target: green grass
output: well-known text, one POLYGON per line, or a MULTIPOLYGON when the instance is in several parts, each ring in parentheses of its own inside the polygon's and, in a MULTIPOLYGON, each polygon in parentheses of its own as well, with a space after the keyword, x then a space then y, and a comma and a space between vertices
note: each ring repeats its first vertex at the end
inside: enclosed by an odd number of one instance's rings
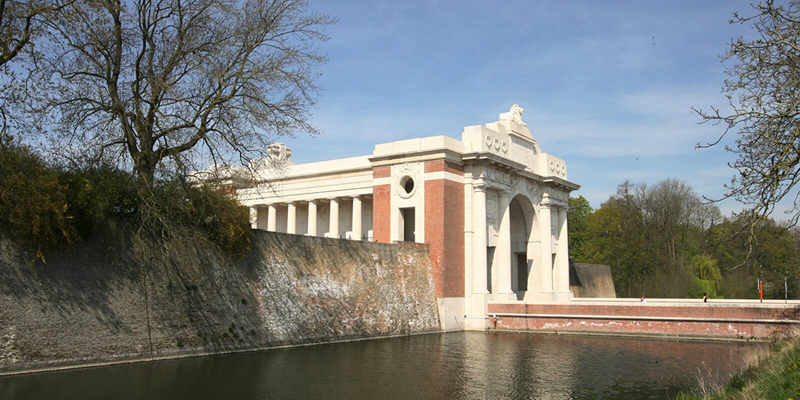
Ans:
POLYGON ((720 400, 724 399, 749 400, 764 400, 781 399, 800 400, 800 337, 792 339, 778 341, 770 346, 770 354, 756 365, 748 367, 733 376, 726 385, 714 393, 703 396, 682 393, 677 396, 675 400, 720 400))

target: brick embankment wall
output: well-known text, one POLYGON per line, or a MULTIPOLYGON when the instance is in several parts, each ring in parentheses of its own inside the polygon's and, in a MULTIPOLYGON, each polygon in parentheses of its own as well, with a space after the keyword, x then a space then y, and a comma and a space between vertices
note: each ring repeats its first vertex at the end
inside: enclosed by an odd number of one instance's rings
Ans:
POLYGON ((796 305, 717 304, 705 303, 686 305, 635 304, 490 304, 488 308, 491 329, 587 333, 622 334, 666 336, 762 339, 773 335, 794 336, 800 333, 800 307, 796 305))
POLYGON ((109 362, 180 356, 425 332, 439 330, 439 321, 429 255, 425 245, 409 244, 393 245, 270 233, 257 230, 254 236, 253 250, 242 262, 233 263, 202 249, 187 249, 192 265, 131 265, 107 242, 98 241, 80 243, 67 255, 49 257, 46 264, 34 264, 6 238, 0 238, 0 373, 109 362))

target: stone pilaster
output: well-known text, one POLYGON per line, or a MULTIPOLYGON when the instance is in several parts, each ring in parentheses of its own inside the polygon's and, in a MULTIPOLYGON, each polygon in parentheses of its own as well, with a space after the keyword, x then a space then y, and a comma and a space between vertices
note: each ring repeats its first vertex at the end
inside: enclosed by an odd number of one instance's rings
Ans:
POLYGON ((271 232, 275 232, 277 229, 277 210, 275 205, 271 203, 268 207, 268 211, 267 230, 271 232))
POLYGON ((291 202, 288 203, 287 216, 287 233, 292 234, 296 234, 297 229, 296 224, 296 203, 291 202))
POLYGON ((499 206, 502 211, 502 216, 500 222, 500 234, 498 243, 495 251, 497 264, 498 282, 498 292, 495 298, 502 301, 511 301, 516 300, 515 294, 512 289, 511 282, 511 236, 510 209, 509 205, 510 201, 509 193, 502 190, 499 194, 499 206))
POLYGON ((567 207, 559 207, 558 212, 558 220, 559 224, 558 231, 558 245, 555 270, 556 272, 556 290, 559 301, 568 301, 570 296, 569 283, 569 265, 568 242, 567 207))
POLYGON ((541 242, 540 249, 540 259, 541 287, 542 293, 552 294, 554 291, 553 283, 554 279, 553 272, 552 247, 551 204, 548 196, 545 193, 541 203, 539 215, 539 225, 541 242))
POLYGON ((356 196, 352 198, 352 240, 362 240, 362 202, 360 197, 356 196))
POLYGON ((317 208, 317 200, 312 200, 308 202, 308 224, 307 235, 312 236, 317 236, 317 221, 318 217, 317 208))
POLYGON ((336 198, 332 198, 330 201, 330 216, 329 231, 328 238, 339 238, 339 200, 336 198))
POLYGON ((487 286, 487 234, 486 211, 486 199, 485 186, 479 185, 474 185, 473 194, 473 205, 474 246, 473 269, 473 293, 480 294, 484 294, 489 293, 487 286))

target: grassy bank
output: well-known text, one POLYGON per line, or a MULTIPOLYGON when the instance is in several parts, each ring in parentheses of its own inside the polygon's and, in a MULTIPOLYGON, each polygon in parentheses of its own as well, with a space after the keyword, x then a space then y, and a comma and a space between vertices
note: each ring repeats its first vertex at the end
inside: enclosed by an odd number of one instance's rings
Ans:
POLYGON ((782 340, 771 345, 770 354, 757 364, 746 368, 732 377, 726 385, 715 392, 702 396, 694 394, 680 394, 675 400, 708 400, 735 399, 739 400, 792 399, 796 400, 800 399, 800 337, 786 340, 782 340))

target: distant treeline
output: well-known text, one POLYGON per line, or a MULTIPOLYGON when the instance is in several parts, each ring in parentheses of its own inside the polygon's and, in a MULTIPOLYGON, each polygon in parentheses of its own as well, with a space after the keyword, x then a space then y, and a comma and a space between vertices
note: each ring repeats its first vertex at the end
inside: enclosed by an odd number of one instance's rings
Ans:
POLYGON ((595 210, 584 197, 570 198, 569 225, 570 254, 574 261, 610 265, 618 297, 699 298, 708 293, 709 298, 759 298, 757 284, 759 277, 763 282, 764 299, 784 299, 784 282, 786 278, 789 299, 797 298, 800 291, 800 231, 770 218, 760 221, 751 232, 743 216, 723 217, 716 206, 703 201, 685 181, 667 179, 650 186, 627 181, 618 186, 617 192, 595 210))

